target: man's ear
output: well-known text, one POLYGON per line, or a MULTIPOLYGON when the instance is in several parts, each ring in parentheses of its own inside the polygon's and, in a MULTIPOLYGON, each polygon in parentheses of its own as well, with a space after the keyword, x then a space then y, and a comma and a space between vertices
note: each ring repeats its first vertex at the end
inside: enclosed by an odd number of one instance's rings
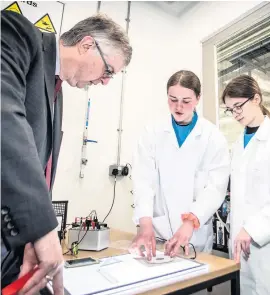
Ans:
POLYGON ((86 54, 87 52, 95 47, 95 43, 94 38, 93 38, 90 36, 85 36, 82 40, 77 43, 77 47, 78 47, 79 54, 86 54))

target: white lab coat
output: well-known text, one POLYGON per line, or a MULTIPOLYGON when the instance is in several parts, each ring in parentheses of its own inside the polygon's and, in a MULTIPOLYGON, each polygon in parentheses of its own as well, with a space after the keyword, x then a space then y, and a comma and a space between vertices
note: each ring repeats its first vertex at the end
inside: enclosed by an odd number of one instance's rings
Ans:
POLYGON ((197 216, 200 222, 200 229, 195 231, 191 240, 197 250, 211 252, 213 240, 212 216, 222 203, 225 197, 230 169, 230 159, 226 140, 214 124, 199 116, 195 126, 181 147, 179 147, 170 116, 162 122, 146 128, 144 133, 140 139, 134 156, 133 167, 134 203, 135 207, 134 214, 134 222, 138 224, 141 217, 152 217, 153 224, 156 236, 169 240, 182 224, 181 214, 191 212, 197 216))
POLYGON ((234 249, 233 245, 236 237, 242 227, 248 232, 254 241, 251 246, 251 254, 248 260, 241 258, 241 294, 246 295, 270 295, 270 119, 267 116, 244 150, 244 138, 243 133, 233 147, 231 170, 231 210, 230 214, 231 242, 232 254, 234 249))

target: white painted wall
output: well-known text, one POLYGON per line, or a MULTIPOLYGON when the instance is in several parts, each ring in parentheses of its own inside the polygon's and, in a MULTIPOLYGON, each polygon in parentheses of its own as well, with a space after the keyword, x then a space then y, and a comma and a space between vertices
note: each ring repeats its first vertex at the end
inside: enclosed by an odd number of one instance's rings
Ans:
MULTIPOLYGON (((132 153, 137 138, 146 122, 167 112, 166 97, 166 83, 171 74, 180 69, 189 69, 193 71, 201 78, 202 68, 202 59, 201 40, 214 32, 261 2, 254 1, 244 1, 224 2, 201 2, 191 10, 178 19, 171 16, 147 2, 132 2, 130 29, 129 34, 134 50, 133 58, 128 70, 124 106, 123 130, 121 158, 121 164, 132 163, 132 153)), ((64 133, 53 195, 54 200, 69 200, 68 219, 69 223, 76 216, 86 216, 92 209, 96 209, 100 219, 104 218, 111 205, 113 194, 113 180, 108 175, 108 165, 115 163, 117 158, 117 144, 120 95, 121 95, 121 73, 105 87, 101 86, 92 87, 89 92, 92 100, 90 115, 89 139, 97 140, 99 144, 88 144, 88 164, 85 170, 85 179, 79 179, 81 150, 86 104, 85 92, 63 85, 64 97, 64 108, 63 127, 64 133)), ((127 231, 134 232, 135 228, 132 222, 132 196, 129 191, 133 188, 130 178, 124 178, 117 183, 115 204, 112 212, 107 221, 111 227, 127 231)), ((95 13, 98 3, 89 1, 87 2, 66 2, 62 31, 67 30, 77 22, 95 13)), ((117 22, 124 27, 127 9, 127 2, 101 2, 101 12, 107 13, 117 22)))

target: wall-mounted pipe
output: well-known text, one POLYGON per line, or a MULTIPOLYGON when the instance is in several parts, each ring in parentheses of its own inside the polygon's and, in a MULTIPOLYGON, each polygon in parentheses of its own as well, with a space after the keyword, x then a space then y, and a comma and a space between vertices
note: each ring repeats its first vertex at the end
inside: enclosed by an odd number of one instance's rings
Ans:
POLYGON ((101 12, 100 11, 101 3, 101 1, 97 1, 97 13, 101 12))
MULTIPOLYGON (((90 104, 90 99, 88 94, 89 86, 86 86, 85 89, 87 101, 86 115, 84 132, 83 137, 82 153, 81 157, 81 161, 80 178, 84 178, 84 169, 88 161, 87 156, 87 143, 90 142, 97 143, 97 141, 88 139, 88 126, 89 122, 90 104)), ((121 94, 120 105, 120 110, 118 127, 117 132, 118 130, 118 136, 117 159, 117 166, 121 165, 120 164, 121 150, 122 140, 122 136, 123 110, 124 98, 126 79, 126 68, 124 68, 122 72, 121 94)), ((125 20, 126 22, 126 32, 128 35, 129 29, 130 18, 131 4, 131 0, 126 3, 128 4, 127 9, 127 16, 125 20)), ((101 6, 101 1, 97 1, 97 11, 99 14, 101 6)))
MULTIPOLYGON (((122 77, 121 92, 120 107, 120 111, 118 127, 117 132, 118 130, 118 138, 117 157, 117 166, 121 165, 120 164, 121 150, 122 139, 122 135, 123 111, 124 98, 126 79, 126 68, 124 68, 122 72, 122 77)), ((131 1, 128 1, 127 13, 126 22, 126 32, 128 35, 129 30, 130 16, 131 5, 131 1)))
POLYGON ((85 166, 86 166, 88 161, 87 156, 87 143, 91 142, 92 143, 97 143, 97 141, 88 139, 88 128, 89 124, 90 108, 91 103, 90 98, 88 94, 89 86, 86 86, 85 89, 87 105, 86 109, 85 120, 85 124, 83 136, 83 141, 81 155, 80 177, 80 178, 84 178, 84 172, 85 166))
MULTIPOLYGON (((85 119, 85 124, 83 136, 83 141, 81 153, 80 173, 80 178, 84 178, 84 172, 85 166, 86 166, 88 161, 87 156, 87 143, 91 142, 92 143, 97 143, 97 141, 88 139, 88 128, 89 122, 90 108, 91 100, 90 102, 90 97, 88 91, 89 91, 89 87, 88 84, 85 88, 86 98, 87 103, 85 119)), ((99 13, 101 5, 101 1, 97 1, 97 13, 99 13)))

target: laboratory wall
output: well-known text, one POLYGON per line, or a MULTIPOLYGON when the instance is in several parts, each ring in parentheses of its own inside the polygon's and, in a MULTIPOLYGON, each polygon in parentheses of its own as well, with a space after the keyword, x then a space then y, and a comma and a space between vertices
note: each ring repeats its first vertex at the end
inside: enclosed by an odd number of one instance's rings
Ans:
MULTIPOLYGON (((132 155, 138 137, 142 131, 143 126, 149 122, 168 113, 166 97, 166 83, 171 74, 180 69, 188 69, 194 71, 201 79, 202 69, 202 56, 201 41, 261 2, 257 1, 240 1, 226 2, 217 2, 200 2, 191 9, 178 18, 170 15, 149 2, 132 2, 131 7, 129 35, 134 51, 131 63, 127 70, 124 94, 121 156, 120 160, 121 164, 132 163, 132 155)), ((91 99, 88 134, 88 139, 98 141, 87 145, 87 155, 88 161, 84 174, 84 178, 79 178, 82 144, 87 100, 86 91, 72 88, 64 83, 63 87, 64 101, 63 129, 64 133, 53 194, 53 200, 68 200, 68 222, 72 221, 75 216, 87 216, 91 210, 96 210, 100 221, 104 218, 111 206, 113 198, 113 187, 114 179, 109 176, 109 165, 116 163, 118 142, 118 126, 119 120, 122 78, 122 73, 112 79, 108 86, 91 86, 88 94, 91 99)), ((117 180, 115 203, 112 211, 107 220, 109 226, 133 233, 136 229, 132 221, 132 180, 128 177, 117 180)), ((65 7, 62 28, 62 32, 66 31, 79 21, 95 13, 97 8, 97 2, 93 1, 83 2, 65 2, 65 7)), ((127 2, 101 2, 100 11, 109 15, 124 28, 126 28, 127 2)), ((201 114, 201 103, 197 111, 201 114)))

